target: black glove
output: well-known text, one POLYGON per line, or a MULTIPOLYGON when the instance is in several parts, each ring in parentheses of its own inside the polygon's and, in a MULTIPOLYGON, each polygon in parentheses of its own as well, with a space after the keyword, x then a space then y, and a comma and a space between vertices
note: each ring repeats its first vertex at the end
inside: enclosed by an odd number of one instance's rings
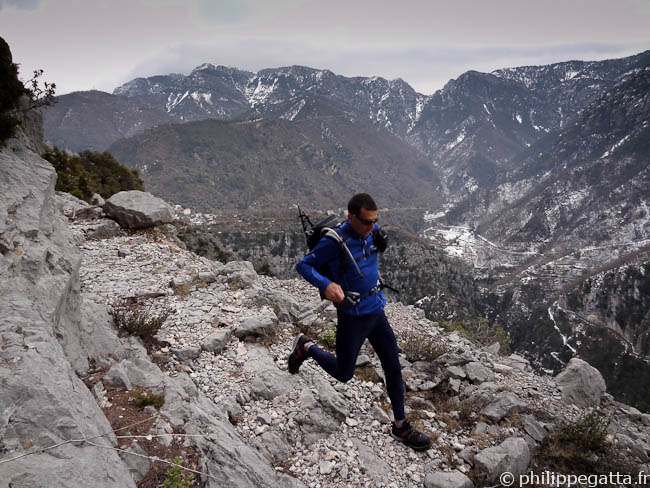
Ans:
POLYGON ((379 228, 373 232, 373 238, 375 245, 379 251, 383 253, 387 247, 388 236, 386 232, 381 228, 379 228))

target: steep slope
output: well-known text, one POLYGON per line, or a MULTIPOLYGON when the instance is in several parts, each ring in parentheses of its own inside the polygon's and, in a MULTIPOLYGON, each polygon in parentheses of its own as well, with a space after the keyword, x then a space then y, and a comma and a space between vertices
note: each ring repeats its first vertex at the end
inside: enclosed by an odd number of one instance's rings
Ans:
POLYGON ((204 121, 156 128, 136 137, 116 142, 109 149, 121 163, 140 169, 148 189, 170 201, 204 211, 226 208, 287 208, 293 204, 314 208, 337 208, 345 204, 350 195, 365 190, 374 193, 385 206, 432 208, 441 204, 439 180, 427 160, 409 146, 390 134, 380 134, 370 124, 349 121, 346 114, 333 115, 293 121, 281 120, 264 120, 237 122, 204 121))
POLYGON ((540 98, 545 100, 551 109, 559 118, 559 128, 563 128, 569 125, 579 117, 583 109, 603 92, 612 88, 619 80, 622 75, 638 69, 642 69, 650 65, 650 50, 637 55, 624 58, 594 62, 582 61, 574 61, 559 63, 543 66, 528 66, 496 70, 491 73, 500 78, 516 81, 524 85, 533 93, 540 98))
POLYGON ((451 81, 441 90, 437 92, 425 103, 418 121, 410 132, 408 139, 432 158, 434 165, 442 169, 449 192, 457 198, 480 188, 491 187, 498 183, 499 168, 523 149, 538 139, 541 133, 558 124, 555 116, 546 106, 545 102, 534 95, 521 84, 513 81, 501 79, 493 75, 470 71, 451 81))
POLYGON ((563 245, 577 247, 581 244, 608 244, 646 238, 650 229, 650 218, 648 214, 649 196, 647 190, 650 178, 650 67, 630 75, 591 104, 573 125, 532 147, 523 157, 511 163, 514 168, 507 176, 510 188, 516 184, 529 186, 529 191, 520 194, 517 200, 503 209, 479 220, 478 231, 489 238, 510 246, 529 246, 538 250, 563 245))
POLYGON ((447 223, 466 227, 428 231, 449 246, 449 250, 481 264, 484 268, 478 272, 489 286, 492 311, 490 317, 508 329, 514 348, 530 357, 536 366, 558 371, 573 355, 585 358, 597 366, 617 392, 630 400, 647 402, 648 398, 636 391, 647 391, 648 385, 638 383, 650 371, 648 364, 646 305, 638 291, 644 287, 632 283, 643 275, 650 245, 650 219, 648 215, 650 174, 650 67, 630 73, 589 105, 574 123, 536 143, 520 156, 510 161, 510 170, 502 169, 505 182, 492 190, 479 190, 446 214, 447 223), (456 237, 458 243, 444 239, 445 233, 456 237), (635 319, 619 321, 617 314, 635 319), (636 278, 629 278, 632 264, 636 278), (624 305, 632 299, 633 306, 624 305))
POLYGON ((85 150, 103 151, 117 139, 134 135, 154 126, 175 122, 173 118, 155 108, 148 108, 128 99, 93 90, 85 92, 76 92, 57 97, 57 103, 42 109, 44 122, 45 138, 52 145, 74 152, 85 150))

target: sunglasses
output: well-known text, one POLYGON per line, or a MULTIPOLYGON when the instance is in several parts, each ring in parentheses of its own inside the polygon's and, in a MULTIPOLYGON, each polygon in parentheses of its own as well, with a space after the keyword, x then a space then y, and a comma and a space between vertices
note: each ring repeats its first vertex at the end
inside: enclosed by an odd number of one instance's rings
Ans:
POLYGON ((379 220, 379 218, 373 219, 375 220, 366 219, 362 218, 355 214, 353 214, 357 219, 360 222, 365 225, 372 225, 378 222, 379 220))

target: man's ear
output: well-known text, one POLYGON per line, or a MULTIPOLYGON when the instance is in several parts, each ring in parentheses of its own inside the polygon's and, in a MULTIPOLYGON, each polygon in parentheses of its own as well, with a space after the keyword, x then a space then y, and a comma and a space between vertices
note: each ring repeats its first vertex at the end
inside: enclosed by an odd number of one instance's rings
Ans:
POLYGON ((352 217, 352 214, 348 213, 347 216, 347 220, 350 221, 351 221, 352 217))

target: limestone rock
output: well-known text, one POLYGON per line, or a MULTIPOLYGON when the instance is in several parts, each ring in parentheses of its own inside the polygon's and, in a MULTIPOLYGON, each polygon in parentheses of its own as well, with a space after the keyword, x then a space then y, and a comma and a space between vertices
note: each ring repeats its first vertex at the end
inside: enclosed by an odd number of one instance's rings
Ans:
POLYGON ((425 478, 424 484, 425 488, 474 488, 474 485, 469 478, 459 471, 452 471, 448 472, 438 472, 428 473, 425 478))
MULTIPOLYGON (((0 460, 11 458, 24 451, 26 446, 47 447, 69 439, 97 436, 111 431, 111 427, 88 389, 77 376, 75 369, 84 371, 89 355, 80 325, 79 269, 81 257, 73 242, 67 221, 57 209, 54 189, 56 177, 55 169, 35 152, 42 141, 28 140, 37 122, 36 114, 27 114, 19 129, 19 137, 8 141, 5 147, 0 149, 0 274, 0 401, 0 460), (65 348, 73 352, 73 367, 66 356, 65 348)), ((51 453, 37 453, 2 465, 0 478, 2 485, 39 487, 60 486, 92 486, 99 488, 114 486, 135 487, 134 483, 126 467, 115 452, 90 446, 66 444, 51 453), (98 472, 111 474, 111 479, 96 476, 98 472)), ((95 440, 105 447, 112 447, 115 437, 109 436, 95 440)))
POLYGON ((519 475, 524 474, 530 461, 530 452, 527 443, 523 438, 511 437, 506 440, 497 446, 485 449, 478 453, 474 458, 475 466, 480 473, 485 477, 488 483, 494 482, 502 473, 507 472, 511 473, 517 479, 519 475))
POLYGON ((180 362, 186 363, 198 358, 200 355, 202 350, 200 346, 185 345, 181 347, 173 347, 169 350, 177 357, 180 362))
POLYGON ((203 350, 210 352, 217 353, 221 353, 227 344, 230 340, 232 336, 232 330, 228 329, 223 329, 212 333, 205 338, 201 346, 203 350))
POLYGON ((480 413, 493 422, 497 422, 512 412, 520 412, 526 408, 526 404, 513 393, 508 391, 505 391, 498 394, 493 402, 484 408, 480 413))
POLYGON ((315 387, 316 385, 321 405, 341 420, 343 420, 349 416, 349 410, 347 406, 347 403, 342 395, 334 389, 328 381, 321 377, 315 376, 313 380, 315 387))
POLYGON ((540 443, 544 441, 548 434, 544 427, 531 415, 525 415, 522 419, 522 425, 525 432, 533 438, 536 442, 540 443))
POLYGON ((606 384, 600 372, 581 359, 576 358, 572 358, 565 369, 554 378, 562 393, 563 400, 567 403, 572 403, 580 407, 596 406, 600 401, 601 396, 606 392, 606 384))
POLYGON ((56 201, 56 207, 62 214, 70 219, 74 219, 77 212, 90 206, 88 203, 67 192, 56 191, 55 195, 56 201))
POLYGON ((147 455, 146 451, 135 441, 124 450, 128 452, 120 452, 120 456, 128 468, 135 482, 138 482, 145 476, 151 465, 152 461, 146 457, 147 455), (130 453, 134 453, 136 455, 128 454, 130 453))
POLYGON ((168 223, 172 221, 174 217, 173 208, 161 199, 154 196, 149 193, 135 190, 129 190, 120 192, 110 197, 106 202, 104 206, 104 213, 115 220, 124 228, 135 229, 152 227, 168 223))
POLYGON ((162 390, 163 384, 162 377, 162 373, 158 367, 146 359, 138 357, 131 359, 126 359, 121 361, 110 369, 103 378, 102 381, 106 387, 130 390, 135 386, 150 388, 157 390, 162 390))
POLYGON ((494 378, 494 374, 487 368, 478 362, 472 362, 465 365, 465 370, 468 378, 472 383, 479 384, 483 383, 487 381, 492 381, 494 378))
POLYGON ((227 282, 234 288, 247 288, 259 281, 259 277, 250 261, 231 261, 215 271, 218 276, 225 276, 227 282))
POLYGON ((295 298, 288 293, 278 290, 264 290, 260 295, 262 302, 271 304, 278 319, 283 322, 293 322, 297 321, 302 313, 302 308, 295 298))
POLYGON ((252 337, 260 337, 268 334, 272 332, 275 322, 273 318, 269 316, 259 317, 249 319, 234 330, 234 334, 237 338, 242 339, 249 336, 252 337))

